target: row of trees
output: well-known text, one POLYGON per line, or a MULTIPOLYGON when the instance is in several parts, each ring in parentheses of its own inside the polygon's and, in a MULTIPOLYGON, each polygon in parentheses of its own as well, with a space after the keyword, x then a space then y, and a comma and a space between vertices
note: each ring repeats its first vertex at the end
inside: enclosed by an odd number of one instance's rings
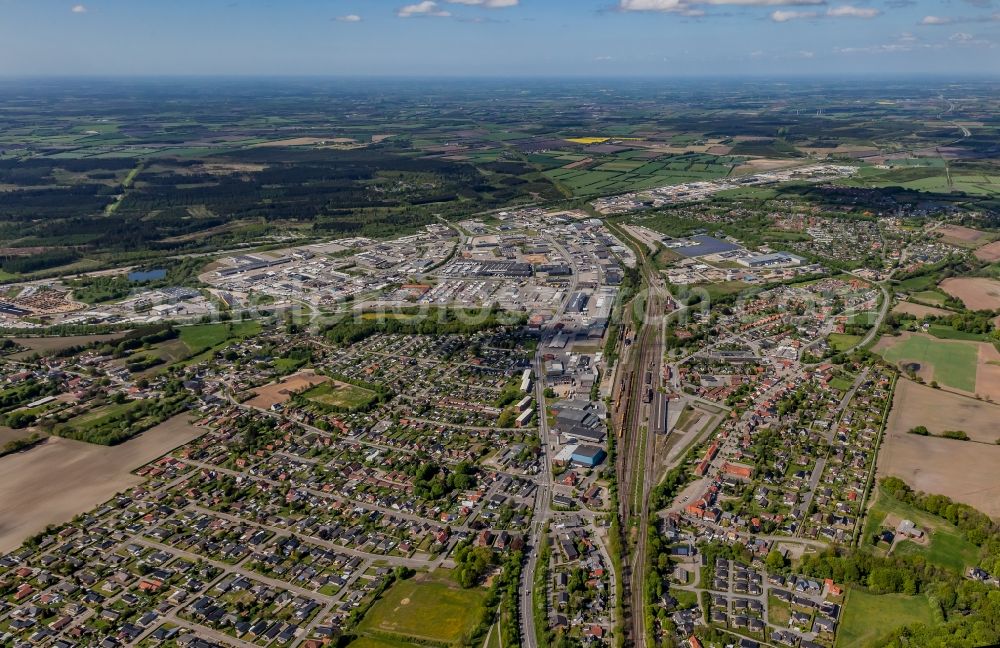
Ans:
POLYGON ((495 307, 488 312, 472 311, 461 311, 453 309, 432 309, 426 312, 414 311, 411 317, 405 317, 411 313, 402 313, 403 317, 375 314, 370 317, 360 317, 346 318, 328 327, 323 333, 327 340, 340 346, 348 346, 376 334, 427 335, 439 336, 456 334, 467 335, 504 325, 521 326, 527 321, 523 314, 512 314, 495 307))
POLYGON ((189 400, 185 394, 179 394, 172 397, 139 401, 123 410, 98 419, 92 422, 79 423, 78 425, 57 425, 53 431, 60 436, 101 445, 116 445, 162 422, 187 408, 189 400))

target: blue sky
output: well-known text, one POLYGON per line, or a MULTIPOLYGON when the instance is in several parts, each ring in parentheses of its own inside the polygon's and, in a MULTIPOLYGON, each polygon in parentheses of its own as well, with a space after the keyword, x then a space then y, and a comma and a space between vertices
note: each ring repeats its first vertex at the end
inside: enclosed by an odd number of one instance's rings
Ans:
POLYGON ((79 0, 0 0, 0 75, 363 75, 412 76, 664 76, 861 74, 878 75, 1000 75, 1000 0, 575 0, 79 0))

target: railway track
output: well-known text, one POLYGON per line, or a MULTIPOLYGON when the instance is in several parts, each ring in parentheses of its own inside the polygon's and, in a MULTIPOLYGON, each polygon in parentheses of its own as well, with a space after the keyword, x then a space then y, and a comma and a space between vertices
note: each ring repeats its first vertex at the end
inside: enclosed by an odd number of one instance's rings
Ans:
POLYGON ((623 625, 626 645, 642 648, 645 644, 644 611, 644 581, 647 538, 651 448, 654 439, 648 428, 643 435, 642 428, 647 421, 644 415, 644 392, 655 388, 659 382, 647 384, 642 377, 648 374, 658 377, 662 350, 662 337, 659 324, 659 301, 652 298, 647 306, 647 322, 640 332, 633 347, 630 370, 624 378, 621 389, 619 433, 620 451, 617 456, 617 469, 619 488, 619 522, 625 536, 626 546, 632 547, 623 558, 622 588, 625 617, 623 625))
MULTIPOLYGON (((619 526, 623 535, 622 573, 620 587, 624 616, 621 620, 625 646, 646 648, 644 585, 652 459, 653 437, 649 429, 643 435, 643 392, 660 386, 663 345, 663 317, 671 298, 649 262, 646 246, 639 244, 634 247, 646 287, 644 316, 626 360, 627 370, 622 372, 614 405, 619 443, 615 466, 618 482, 619 504, 619 526), (650 375, 650 384, 645 383, 644 375, 650 375)), ((620 228, 612 227, 624 241, 632 238, 620 228)))

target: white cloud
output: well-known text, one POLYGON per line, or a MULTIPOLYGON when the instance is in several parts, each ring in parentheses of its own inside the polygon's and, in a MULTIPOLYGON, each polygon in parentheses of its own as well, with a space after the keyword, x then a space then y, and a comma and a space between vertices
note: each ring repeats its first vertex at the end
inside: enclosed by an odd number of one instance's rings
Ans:
POLYGON ((356 14, 349 14, 341 16, 335 18, 335 20, 339 22, 350 23, 354 23, 361 22, 362 18, 356 14))
POLYGON ((825 0, 619 0, 619 10, 625 12, 646 12, 679 13, 687 15, 700 15, 704 12, 695 6, 808 6, 825 4, 825 0))
POLYGON ((82 4, 77 4, 71 7, 71 12, 79 14, 86 13, 88 11, 86 6, 82 4))
POLYGON ((868 19, 876 17, 880 15, 881 11, 875 8, 863 7, 856 7, 852 5, 840 5, 831 8, 827 11, 827 15, 831 17, 851 17, 868 19))
POLYGON ((624 11, 644 11, 669 12, 680 11, 685 4, 679 0, 620 0, 619 10, 624 11))
POLYGON ((794 20, 813 19, 820 15, 816 12, 792 11, 782 10, 777 10, 772 13, 770 17, 773 22, 783 23, 794 20))
POLYGON ((989 23, 1000 22, 1000 11, 989 15, 985 15, 965 17, 956 17, 927 15, 920 21, 920 25, 931 26, 949 25, 963 23, 989 23))
POLYGON ((799 6, 820 5, 825 4, 826 0, 698 0, 693 4, 720 5, 749 6, 799 6))
POLYGON ((976 47, 993 48, 997 45, 990 41, 976 38, 962 32, 956 33, 946 41, 933 42, 922 40, 910 32, 904 32, 889 42, 867 46, 835 48, 835 52, 839 54, 893 54, 908 53, 918 51, 938 51, 952 47, 976 47))
POLYGON ((958 47, 977 47, 993 49, 997 47, 996 43, 986 38, 978 37, 965 32, 958 32, 951 35, 948 40, 958 47))
POLYGON ((475 6, 479 6, 487 8, 504 8, 518 6, 519 4, 519 0, 448 0, 449 3, 475 6))
POLYGON ((829 9, 824 13, 813 11, 785 10, 775 10, 770 17, 773 22, 782 23, 797 20, 828 18, 857 18, 870 19, 881 15, 881 11, 873 8, 862 8, 851 5, 840 5, 829 9))
POLYGON ((436 2, 432 0, 424 0, 421 2, 401 7, 397 12, 397 16, 405 18, 420 16, 447 17, 451 16, 450 12, 440 9, 436 2))

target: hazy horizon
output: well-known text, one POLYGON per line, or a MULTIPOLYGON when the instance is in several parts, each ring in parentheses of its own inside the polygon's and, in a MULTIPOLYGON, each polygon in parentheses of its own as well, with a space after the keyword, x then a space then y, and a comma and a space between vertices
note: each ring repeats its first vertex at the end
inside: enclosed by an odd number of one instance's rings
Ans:
POLYGON ((249 76, 510 77, 629 77, 888 76, 925 75, 994 76, 1000 73, 1000 8, 994 0, 452 0, 290 0, 279 3, 262 0, 180 0, 164 3, 94 0, 77 2, 58 0, 4 0, 5 19, 0 26, 0 76, 249 76))

